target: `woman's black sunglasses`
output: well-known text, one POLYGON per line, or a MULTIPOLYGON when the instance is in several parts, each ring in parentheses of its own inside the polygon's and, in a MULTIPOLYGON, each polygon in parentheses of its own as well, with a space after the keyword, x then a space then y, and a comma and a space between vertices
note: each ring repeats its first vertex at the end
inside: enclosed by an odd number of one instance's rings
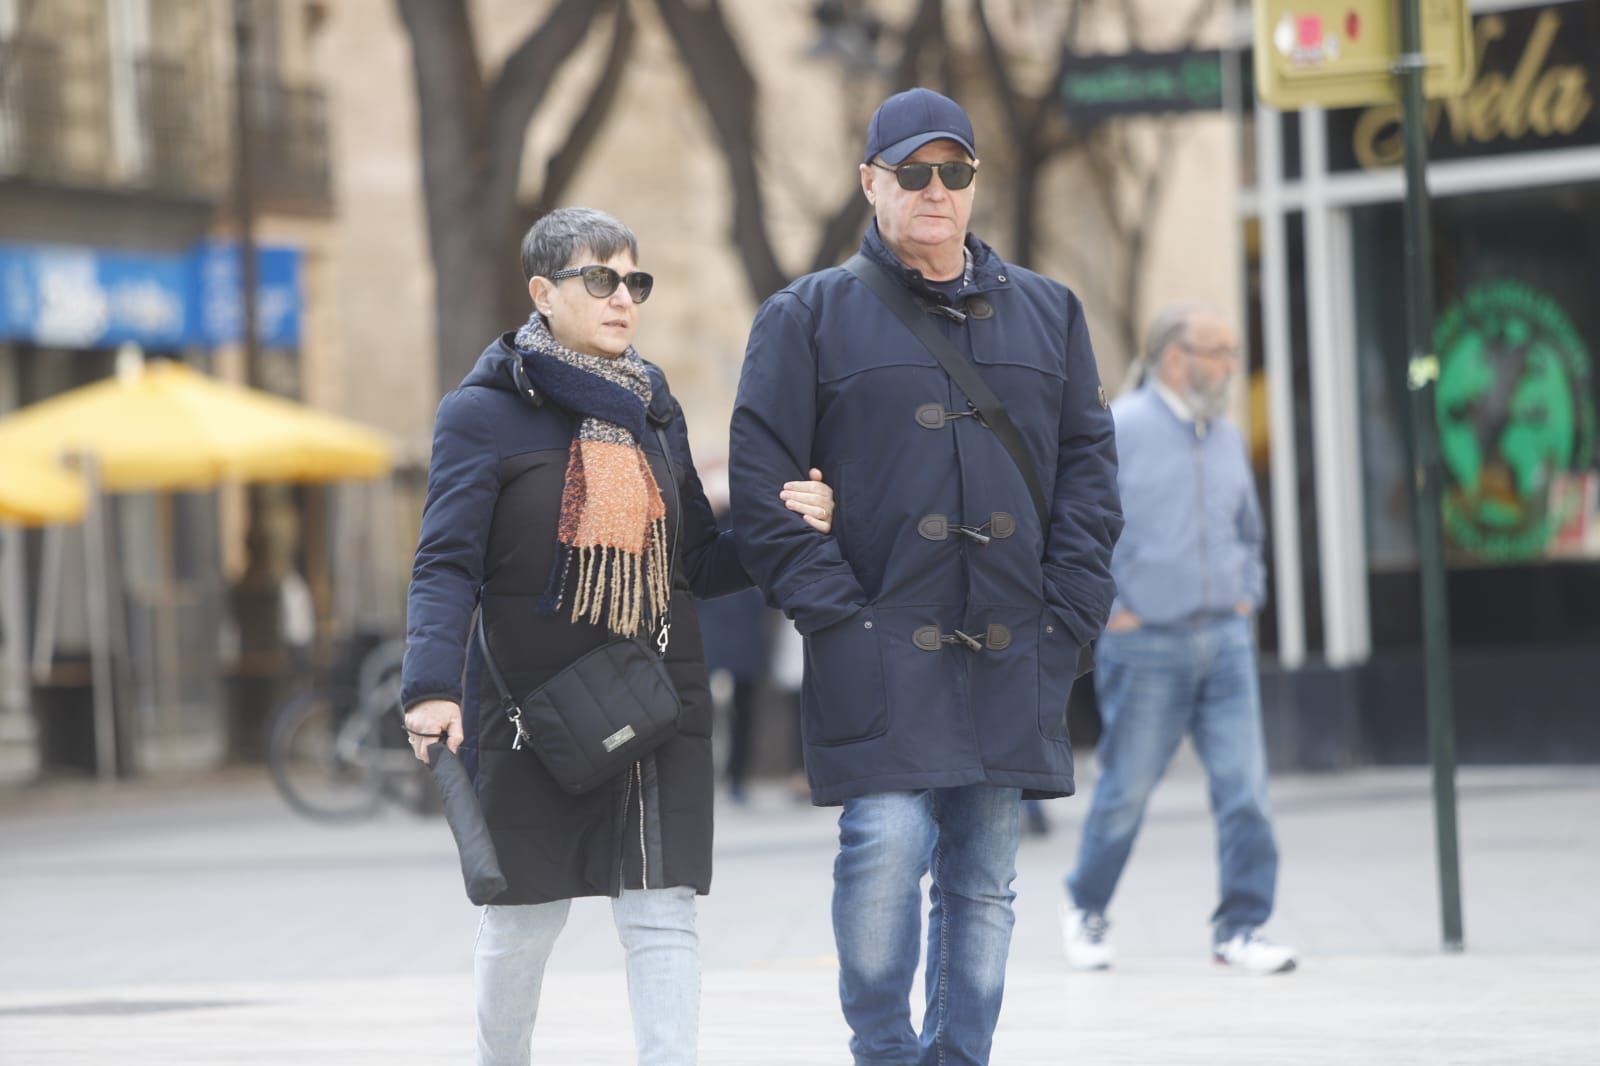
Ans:
POLYGON ((889 166, 874 160, 873 165, 893 172, 901 188, 910 191, 920 191, 928 186, 936 169, 945 188, 952 191, 965 189, 972 183, 976 170, 976 163, 957 161, 938 163, 918 162, 889 166))
POLYGON ((641 304, 647 300, 653 288, 654 277, 647 272, 633 271, 621 276, 612 268, 602 265, 592 265, 584 267, 560 270, 551 275, 551 280, 557 282, 568 278, 581 277, 586 291, 595 298, 602 299, 610 297, 620 284, 626 286, 634 303, 641 304))

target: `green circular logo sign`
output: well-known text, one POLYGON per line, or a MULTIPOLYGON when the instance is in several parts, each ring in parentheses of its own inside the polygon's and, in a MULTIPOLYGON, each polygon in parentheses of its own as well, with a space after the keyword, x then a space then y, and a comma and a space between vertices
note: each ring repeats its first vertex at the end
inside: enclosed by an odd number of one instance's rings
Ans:
POLYGON ((1592 462, 1596 420, 1589 353, 1567 314, 1553 298, 1525 284, 1507 281, 1472 288, 1438 320, 1434 337, 1441 368, 1436 397, 1442 455, 1447 474, 1443 518, 1451 544, 1475 556, 1501 562, 1540 556, 1556 532, 1575 515, 1573 495, 1560 491, 1567 476, 1586 470, 1592 462))

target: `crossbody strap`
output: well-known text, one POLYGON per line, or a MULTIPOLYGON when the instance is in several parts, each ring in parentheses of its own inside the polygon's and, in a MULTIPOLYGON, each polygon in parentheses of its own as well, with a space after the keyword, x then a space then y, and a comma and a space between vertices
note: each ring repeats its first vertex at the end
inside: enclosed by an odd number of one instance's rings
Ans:
POLYGON ((844 268, 869 288, 918 339, 968 398, 986 426, 995 433, 1023 477, 1038 515, 1042 536, 1048 538, 1050 513, 1048 499, 1019 432, 999 397, 989 388, 972 362, 934 326, 923 307, 906 287, 893 279, 880 266, 858 252, 843 264, 844 268))
MULTIPOLYGON (((669 567, 668 602, 663 608, 656 643, 658 653, 664 657, 669 646, 671 625, 670 600, 675 584, 676 568, 680 545, 684 503, 678 490, 676 473, 671 460, 668 440, 661 426, 657 424, 654 428, 678 503, 673 537, 669 545, 669 567)), ((482 595, 480 589, 479 604, 475 612, 475 634, 492 681, 504 704, 508 707, 514 705, 516 701, 494 659, 487 642, 482 605, 482 595)))

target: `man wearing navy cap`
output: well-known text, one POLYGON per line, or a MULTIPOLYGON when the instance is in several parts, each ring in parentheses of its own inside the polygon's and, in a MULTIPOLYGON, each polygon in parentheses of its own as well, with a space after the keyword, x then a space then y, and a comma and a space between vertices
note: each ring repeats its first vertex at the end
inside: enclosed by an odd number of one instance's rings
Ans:
POLYGON ((842 1004, 859 1066, 987 1063, 1001 1002, 1010 939, 1020 800, 1069 795, 1074 789, 1065 711, 1081 649, 1100 633, 1115 595, 1109 561, 1121 527, 1113 431, 1079 299, 1059 283, 1008 263, 968 230, 978 174, 976 136, 960 105, 920 87, 888 98, 872 117, 859 178, 876 217, 850 263, 799 279, 764 302, 752 327, 732 427, 730 465, 734 524, 746 568, 807 639, 802 731, 813 802, 841 806, 833 908, 842 1004), (818 538, 764 486, 801 478, 815 465, 840 497, 834 537, 818 538), (931 874, 925 977, 927 1000, 919 1034, 907 1003, 923 948, 921 878, 931 874))

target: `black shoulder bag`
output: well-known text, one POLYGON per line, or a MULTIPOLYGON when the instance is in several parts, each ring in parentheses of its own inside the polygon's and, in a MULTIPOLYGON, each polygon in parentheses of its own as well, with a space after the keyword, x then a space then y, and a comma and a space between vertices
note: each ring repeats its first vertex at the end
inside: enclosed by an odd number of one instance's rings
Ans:
MULTIPOLYGON (((515 750, 529 745, 555 781, 569 794, 583 794, 621 775, 633 763, 676 735, 682 703, 664 662, 671 629, 670 608, 664 609, 652 648, 643 638, 615 638, 584 655, 518 701, 512 694, 489 649, 480 606, 475 630, 489 674, 501 699, 501 707, 516 731, 515 750)), ((670 548, 668 597, 674 584, 682 525, 682 503, 680 499, 670 548)), ((665 435, 657 425, 656 432, 674 489, 677 484, 665 435)))
MULTIPOLYGON (((1049 500, 1019 432, 1000 398, 989 388, 976 368, 929 320, 926 312, 912 293, 866 256, 856 253, 842 266, 871 290, 917 338, 967 397, 982 423, 994 432, 1021 474, 1038 515, 1042 535, 1048 537, 1050 522, 1049 500)), ((1076 671, 1079 677, 1093 669, 1092 643, 1081 650, 1076 671)))

